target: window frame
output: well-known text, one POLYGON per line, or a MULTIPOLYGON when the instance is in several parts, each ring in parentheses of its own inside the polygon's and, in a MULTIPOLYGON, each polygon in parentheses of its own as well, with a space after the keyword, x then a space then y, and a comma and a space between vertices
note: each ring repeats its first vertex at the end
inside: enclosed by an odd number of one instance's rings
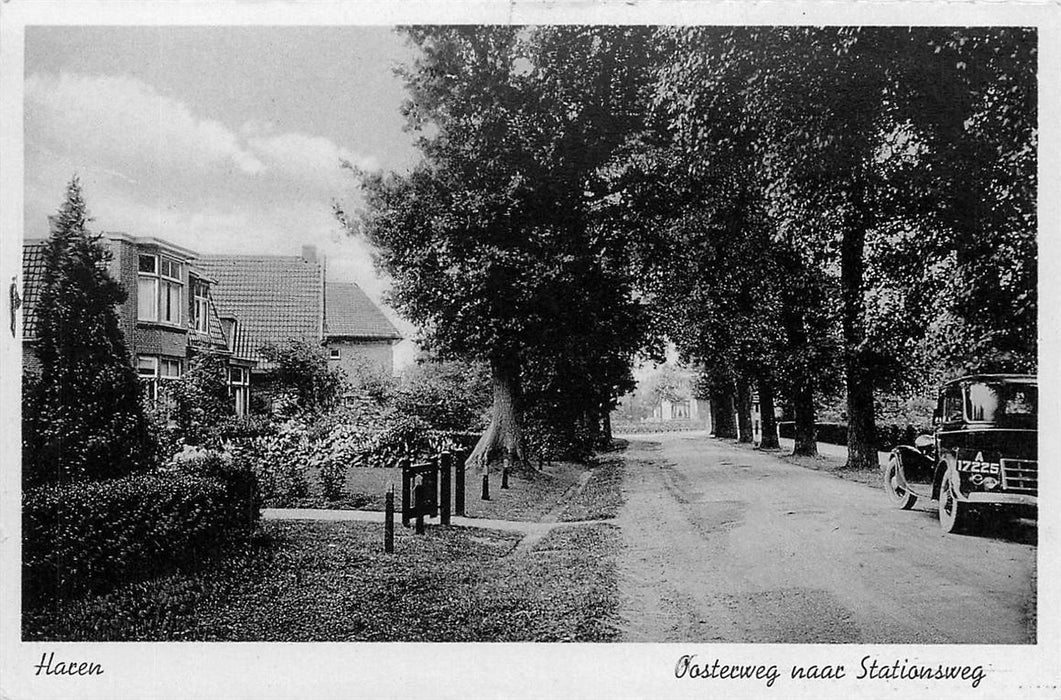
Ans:
POLYGON ((138 252, 137 291, 137 321, 156 323, 181 327, 183 315, 182 309, 185 263, 179 259, 160 253, 152 253, 138 252), (150 283, 150 290, 147 295, 151 298, 150 315, 143 312, 148 308, 143 299, 145 287, 143 283, 150 283), (145 260, 152 260, 151 270, 143 269, 145 260), (174 304, 170 295, 176 291, 176 301, 174 304))
POLYGON ((208 283, 200 278, 190 276, 190 282, 192 298, 191 310, 192 314, 191 324, 193 329, 198 333, 209 334, 209 287, 208 283))
POLYGON ((249 410, 250 386, 250 369, 246 367, 230 365, 228 369, 228 378, 229 394, 234 403, 234 409, 237 416, 242 417, 248 414, 249 410), (237 381, 232 378, 235 372, 239 378, 237 381))

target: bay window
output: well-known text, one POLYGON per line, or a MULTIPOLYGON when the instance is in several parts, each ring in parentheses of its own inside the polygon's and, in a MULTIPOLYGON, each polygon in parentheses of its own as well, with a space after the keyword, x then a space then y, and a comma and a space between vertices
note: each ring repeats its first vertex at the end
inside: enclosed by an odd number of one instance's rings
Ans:
POLYGON ((176 325, 181 324, 182 274, 183 266, 180 262, 161 255, 147 254, 140 254, 138 264, 138 285, 137 289, 138 321, 159 321, 176 325))

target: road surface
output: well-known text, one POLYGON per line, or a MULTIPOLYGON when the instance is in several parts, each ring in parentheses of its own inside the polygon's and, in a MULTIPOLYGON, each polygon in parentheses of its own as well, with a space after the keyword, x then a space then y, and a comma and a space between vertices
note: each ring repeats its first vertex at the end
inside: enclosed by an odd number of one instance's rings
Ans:
POLYGON ((776 457, 692 433, 633 437, 625 454, 625 504, 618 519, 624 543, 619 562, 623 640, 632 642, 805 643, 1035 643, 1036 530, 1029 524, 978 536, 942 535, 932 502, 918 503, 911 512, 891 509, 882 490, 782 462, 776 457))

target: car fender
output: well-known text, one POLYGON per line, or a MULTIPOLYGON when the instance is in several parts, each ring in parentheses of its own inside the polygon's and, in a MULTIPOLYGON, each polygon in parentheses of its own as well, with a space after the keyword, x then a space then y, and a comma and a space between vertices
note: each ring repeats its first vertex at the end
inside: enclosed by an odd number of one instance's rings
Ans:
MULTIPOLYGON (((935 464, 931 459, 915 447, 904 445, 899 445, 892 449, 891 456, 895 458, 898 464, 898 478, 902 487, 908 491, 918 496, 927 498, 931 492, 935 464)), ((887 469, 886 464, 881 469, 887 469)))
MULTIPOLYGON (((940 489, 944 475, 950 470, 956 473, 956 457, 952 454, 946 454, 940 461, 937 466, 935 476, 933 480, 932 498, 938 500, 940 496, 940 489)), ((955 493, 955 496, 960 498, 960 494, 955 493)))

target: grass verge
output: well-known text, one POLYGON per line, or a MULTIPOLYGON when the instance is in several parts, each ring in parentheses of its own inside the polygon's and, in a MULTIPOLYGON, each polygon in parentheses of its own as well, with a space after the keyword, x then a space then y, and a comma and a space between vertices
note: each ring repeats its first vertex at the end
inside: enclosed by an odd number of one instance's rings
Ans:
POLYGON ((591 520, 599 520, 616 517, 623 503, 621 488, 623 476, 623 462, 621 458, 612 456, 603 456, 599 462, 591 468, 591 476, 585 486, 563 509, 558 520, 564 522, 591 520))
POLYGON ((24 640, 101 641, 608 641, 616 639, 617 596, 615 562, 619 537, 608 524, 555 529, 527 553, 512 554, 520 535, 476 529, 432 528, 422 537, 400 528, 396 534, 396 555, 382 553, 382 526, 369 523, 274 521, 264 523, 260 535, 228 550, 224 555, 175 574, 123 586, 107 594, 88 596, 46 608, 23 611, 24 640))

